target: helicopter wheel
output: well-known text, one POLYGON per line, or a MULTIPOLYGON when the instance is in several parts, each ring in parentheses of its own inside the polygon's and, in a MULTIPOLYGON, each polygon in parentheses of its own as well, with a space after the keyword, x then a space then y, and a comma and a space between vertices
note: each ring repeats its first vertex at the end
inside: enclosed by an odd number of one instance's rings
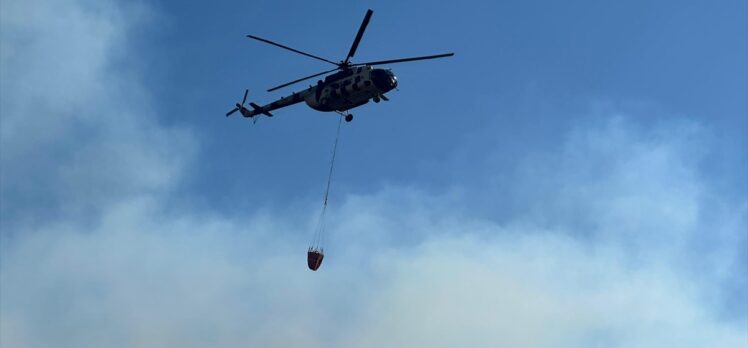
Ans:
POLYGON ((353 118, 353 115, 351 114, 349 114, 345 116, 345 121, 347 122, 351 122, 353 118))

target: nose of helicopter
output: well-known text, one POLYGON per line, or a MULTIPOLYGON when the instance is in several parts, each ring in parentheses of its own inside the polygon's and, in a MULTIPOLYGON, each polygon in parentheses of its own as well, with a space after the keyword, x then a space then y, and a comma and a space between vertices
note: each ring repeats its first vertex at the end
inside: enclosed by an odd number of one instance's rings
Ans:
POLYGON ((372 79, 376 87, 383 93, 387 92, 395 88, 398 82, 397 78, 391 70, 379 69, 374 69, 372 72, 372 79))
POLYGON ((395 89, 393 88, 397 87, 398 81, 396 75, 390 70, 387 71, 390 78, 390 84, 392 88, 390 89, 395 89))

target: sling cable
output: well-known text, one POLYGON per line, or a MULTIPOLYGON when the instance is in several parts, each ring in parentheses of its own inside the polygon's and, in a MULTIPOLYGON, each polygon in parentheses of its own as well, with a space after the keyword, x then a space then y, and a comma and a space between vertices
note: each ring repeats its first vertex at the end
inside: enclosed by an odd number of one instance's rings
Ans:
POLYGON ((324 196, 323 204, 316 229, 312 240, 310 243, 307 254, 307 260, 309 269, 316 271, 320 267, 324 257, 325 226, 326 210, 327 210, 329 194, 334 166, 341 125, 343 117, 341 115, 338 125, 334 144, 332 152, 332 156, 327 183, 327 185, 324 196))

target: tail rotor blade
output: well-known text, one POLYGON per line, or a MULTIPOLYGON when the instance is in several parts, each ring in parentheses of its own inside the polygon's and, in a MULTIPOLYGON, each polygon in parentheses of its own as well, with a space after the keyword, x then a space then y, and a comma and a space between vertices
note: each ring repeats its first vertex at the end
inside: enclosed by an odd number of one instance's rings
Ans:
POLYGON ((242 104, 238 103, 235 104, 235 108, 230 111, 227 113, 226 114, 227 117, 236 112, 244 108, 243 106, 246 101, 248 94, 248 89, 245 89, 245 92, 241 103, 242 104))

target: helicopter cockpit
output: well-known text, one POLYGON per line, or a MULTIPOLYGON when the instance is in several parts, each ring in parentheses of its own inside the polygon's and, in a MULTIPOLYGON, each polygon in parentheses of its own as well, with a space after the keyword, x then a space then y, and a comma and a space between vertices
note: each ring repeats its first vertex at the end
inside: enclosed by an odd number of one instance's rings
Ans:
POLYGON ((397 86, 397 78, 391 70, 387 69, 373 69, 370 76, 375 86, 383 93, 387 92, 393 89, 397 86))

